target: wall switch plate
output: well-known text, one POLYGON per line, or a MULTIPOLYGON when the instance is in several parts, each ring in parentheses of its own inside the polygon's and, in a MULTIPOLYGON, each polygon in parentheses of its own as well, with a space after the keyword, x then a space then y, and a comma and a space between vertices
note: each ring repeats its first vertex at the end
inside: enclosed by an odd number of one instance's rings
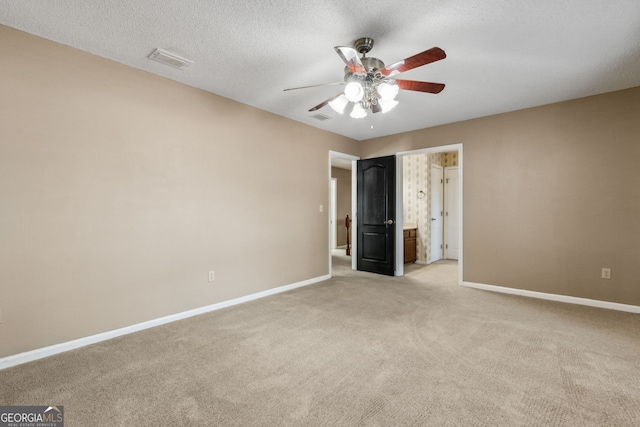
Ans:
POLYGON ((215 274, 213 270, 211 271, 209 271, 208 276, 208 280, 209 282, 213 282, 215 279, 215 274))
POLYGON ((324 209, 324 207, 321 203, 321 205, 319 205, 319 212, 322 213, 324 209))
POLYGON ((609 268, 602 268, 601 278, 606 279, 610 279, 611 277, 611 269, 609 268))

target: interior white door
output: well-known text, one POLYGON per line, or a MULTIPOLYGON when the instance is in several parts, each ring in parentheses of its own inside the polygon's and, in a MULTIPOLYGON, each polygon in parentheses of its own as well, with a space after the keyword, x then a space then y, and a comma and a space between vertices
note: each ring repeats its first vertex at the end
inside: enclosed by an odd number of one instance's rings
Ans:
POLYGON ((330 244, 331 249, 336 249, 337 245, 337 178, 331 178, 330 196, 331 200, 330 218, 330 231, 331 240, 330 244))
POLYGON ((430 185, 431 189, 431 203, 430 220, 431 226, 430 233, 430 250, 429 263, 442 259, 443 247, 443 204, 444 200, 443 171, 442 167, 434 164, 431 164, 431 181, 430 185))
POLYGON ((445 167, 444 170, 445 189, 444 194, 445 211, 444 222, 444 255, 446 259, 458 260, 459 224, 460 219, 459 215, 458 166, 452 167, 445 167))

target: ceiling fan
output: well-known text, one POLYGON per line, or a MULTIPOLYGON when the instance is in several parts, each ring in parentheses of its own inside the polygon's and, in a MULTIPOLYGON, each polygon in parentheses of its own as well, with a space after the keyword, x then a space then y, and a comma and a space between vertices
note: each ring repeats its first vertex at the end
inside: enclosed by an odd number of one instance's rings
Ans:
POLYGON ((341 46, 334 48, 346 65, 345 69, 344 82, 338 83, 315 85, 286 89, 284 91, 332 85, 345 85, 344 91, 311 108, 308 112, 313 112, 328 105, 341 115, 349 101, 355 105, 350 115, 353 119, 366 117, 368 108, 374 113, 389 111, 399 103, 395 99, 399 89, 437 94, 444 89, 445 84, 408 80, 399 80, 394 77, 403 72, 446 58, 445 52, 437 46, 387 66, 380 59, 365 56, 373 47, 374 39, 364 37, 355 41, 354 48, 341 46))

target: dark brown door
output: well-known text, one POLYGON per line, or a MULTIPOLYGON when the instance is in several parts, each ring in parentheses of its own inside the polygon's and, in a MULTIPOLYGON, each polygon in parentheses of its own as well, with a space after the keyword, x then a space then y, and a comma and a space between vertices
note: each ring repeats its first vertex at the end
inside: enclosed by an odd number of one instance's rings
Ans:
POLYGON ((361 160, 357 162, 357 233, 358 237, 357 252, 357 270, 389 275, 394 275, 395 267, 395 156, 361 160))

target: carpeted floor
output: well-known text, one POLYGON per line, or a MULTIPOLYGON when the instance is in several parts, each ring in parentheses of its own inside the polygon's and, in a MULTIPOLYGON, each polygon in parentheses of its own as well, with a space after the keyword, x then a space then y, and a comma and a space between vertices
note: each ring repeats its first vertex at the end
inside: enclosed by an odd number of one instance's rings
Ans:
POLYGON ((66 426, 452 426, 640 426, 640 315, 493 293, 456 286, 457 263, 441 262, 427 266, 409 265, 401 279, 349 271, 347 257, 334 257, 334 278, 321 283, 111 340, 56 356, 0 371, 0 405, 64 405, 66 426))

